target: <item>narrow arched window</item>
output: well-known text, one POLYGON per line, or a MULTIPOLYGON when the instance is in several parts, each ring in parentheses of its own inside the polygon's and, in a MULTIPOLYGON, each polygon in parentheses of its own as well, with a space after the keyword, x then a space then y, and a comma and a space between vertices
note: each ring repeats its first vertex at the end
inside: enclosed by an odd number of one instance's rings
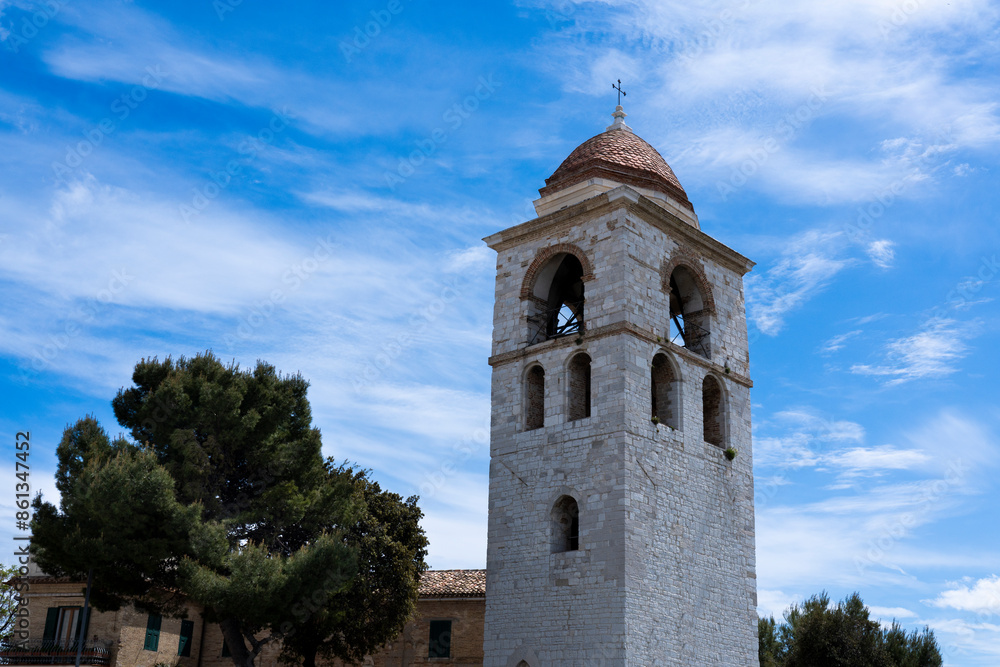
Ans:
POLYGON ((569 365, 569 394, 568 417, 569 422, 591 416, 591 359, 586 353, 574 355, 569 365))
POLYGON ((677 266, 670 275, 669 282, 670 340, 706 358, 711 358, 710 310, 707 306, 705 297, 699 288, 693 272, 685 266, 677 266))
POLYGON ((532 292, 533 299, 532 313, 528 318, 531 329, 529 333, 529 344, 560 337, 581 334, 584 329, 584 271, 581 262, 575 255, 568 253, 560 253, 551 258, 538 273, 532 292))
POLYGON ((526 409, 526 416, 525 427, 527 431, 544 427, 545 404, 545 373, 541 366, 535 365, 527 372, 525 397, 526 409))
POLYGON ((571 551, 579 550, 579 508, 576 500, 570 496, 561 496, 556 502, 552 510, 552 553, 571 551))
POLYGON ((666 354, 660 353, 655 356, 652 363, 651 376, 651 418, 654 423, 668 426, 675 429, 679 429, 679 421, 680 409, 676 375, 672 364, 666 354))
POLYGON ((717 379, 710 375, 705 377, 702 389, 703 407, 704 441, 722 448, 725 443, 725 421, 724 398, 721 385, 717 379))

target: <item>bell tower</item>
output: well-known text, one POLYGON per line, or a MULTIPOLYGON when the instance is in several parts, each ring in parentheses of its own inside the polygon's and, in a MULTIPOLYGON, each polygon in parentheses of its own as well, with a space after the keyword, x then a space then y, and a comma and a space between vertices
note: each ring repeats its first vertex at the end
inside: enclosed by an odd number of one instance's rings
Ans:
POLYGON ((622 106, 617 106, 611 127, 577 147, 547 180, 535 205, 537 217, 484 239, 498 254, 492 351, 492 411, 485 642, 485 667, 688 666, 757 666, 754 523, 748 347, 742 278, 754 263, 701 231, 698 218, 675 174, 659 153, 626 125, 622 106))

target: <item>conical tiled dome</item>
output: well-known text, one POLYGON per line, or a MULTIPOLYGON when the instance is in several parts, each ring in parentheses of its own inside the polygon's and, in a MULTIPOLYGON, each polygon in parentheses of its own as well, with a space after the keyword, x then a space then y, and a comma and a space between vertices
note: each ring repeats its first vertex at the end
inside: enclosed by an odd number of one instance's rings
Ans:
POLYGON ((576 148, 546 181, 546 186, 538 191, 544 197, 591 178, 602 178, 663 193, 689 209, 693 208, 675 174, 659 152, 622 122, 617 121, 608 130, 588 140, 576 148))

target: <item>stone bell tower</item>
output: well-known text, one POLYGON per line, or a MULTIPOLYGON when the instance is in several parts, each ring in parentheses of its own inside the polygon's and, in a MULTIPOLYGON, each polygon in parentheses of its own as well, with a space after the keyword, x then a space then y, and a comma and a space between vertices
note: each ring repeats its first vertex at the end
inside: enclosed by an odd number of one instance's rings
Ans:
POLYGON ((485 667, 614 666, 647 667, 658 665, 740 667, 757 666, 754 524, 748 347, 742 278, 754 263, 701 231, 691 202, 664 158, 629 128, 618 105, 611 127, 577 147, 550 177, 535 204, 537 217, 484 239, 498 253, 492 353, 492 413, 485 642, 485 667))

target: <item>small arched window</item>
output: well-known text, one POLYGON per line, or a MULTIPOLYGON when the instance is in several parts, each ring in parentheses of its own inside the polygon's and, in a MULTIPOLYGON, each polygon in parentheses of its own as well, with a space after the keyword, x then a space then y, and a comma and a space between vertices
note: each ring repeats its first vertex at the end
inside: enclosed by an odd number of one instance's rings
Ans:
POLYGON ((660 353, 653 358, 651 373, 651 415, 653 423, 662 424, 679 430, 680 403, 677 378, 673 365, 666 354, 660 353))
POLYGON ((670 340, 706 358, 711 358, 710 321, 711 310, 708 306, 692 270, 684 266, 677 266, 670 275, 669 282, 670 340))
POLYGON ((582 332, 584 328, 584 269, 579 259, 571 253, 560 253, 552 257, 538 273, 533 289, 532 313, 528 318, 531 329, 529 333, 529 344, 582 332))
POLYGON ((581 353, 574 356, 569 365, 569 391, 568 420, 573 421, 591 416, 591 359, 586 353, 581 353))
POLYGON ((552 510, 552 553, 571 551, 579 550, 579 510, 577 501, 570 496, 564 495, 557 500, 552 510))
POLYGON ((535 365, 528 371, 526 379, 525 404, 525 427, 527 431, 544 427, 545 403, 545 374, 542 366, 535 365))
POLYGON ((720 447, 725 446, 725 411, 723 391, 720 382, 714 377, 709 375, 704 378, 702 390, 703 406, 704 441, 720 447))

